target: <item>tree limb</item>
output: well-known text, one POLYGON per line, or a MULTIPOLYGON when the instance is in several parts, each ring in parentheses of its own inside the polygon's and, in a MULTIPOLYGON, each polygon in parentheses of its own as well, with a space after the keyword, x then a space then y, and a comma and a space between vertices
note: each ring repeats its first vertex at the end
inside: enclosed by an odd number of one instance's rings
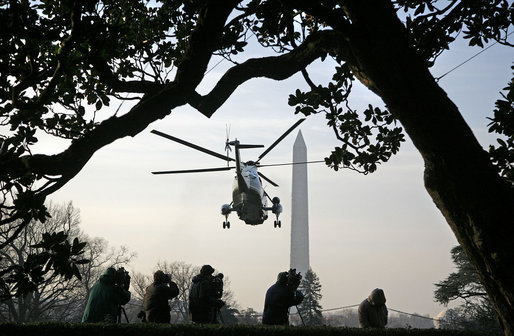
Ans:
POLYGON ((203 96, 196 93, 189 99, 188 103, 207 117, 211 117, 214 113, 230 96, 239 86, 250 79, 254 78, 263 77, 276 80, 282 80, 288 78, 303 69, 316 59, 324 56, 333 49, 341 49, 344 43, 343 36, 339 33, 331 30, 327 30, 310 34, 305 41, 296 49, 284 55, 267 57, 247 60, 243 63, 236 65, 227 71, 218 82, 214 88, 207 95, 203 96))

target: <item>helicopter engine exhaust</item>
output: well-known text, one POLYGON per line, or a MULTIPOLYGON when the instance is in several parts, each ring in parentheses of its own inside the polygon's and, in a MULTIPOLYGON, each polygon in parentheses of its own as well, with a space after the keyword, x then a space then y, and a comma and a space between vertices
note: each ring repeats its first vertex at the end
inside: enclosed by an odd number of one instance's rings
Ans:
POLYGON ((272 209, 272 213, 276 214, 278 217, 278 214, 282 213, 282 205, 279 203, 275 204, 273 204, 272 209))
POLYGON ((225 215, 229 215, 232 209, 231 209, 229 204, 223 204, 221 208, 221 214, 227 216, 225 215))

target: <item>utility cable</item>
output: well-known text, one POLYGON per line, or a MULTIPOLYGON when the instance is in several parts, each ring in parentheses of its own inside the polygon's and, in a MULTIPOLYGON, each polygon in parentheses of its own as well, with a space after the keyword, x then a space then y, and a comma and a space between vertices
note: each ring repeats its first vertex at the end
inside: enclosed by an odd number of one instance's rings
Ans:
MULTIPOLYGON (((464 61, 440 76, 435 78, 436 82, 437 82, 442 78, 448 74, 452 72, 463 65, 487 50, 500 42, 497 41, 496 42, 485 48, 481 50, 477 53, 470 57, 464 61)), ((514 32, 510 32, 506 37, 506 38, 512 34, 514 32)))
MULTIPOLYGON (((417 314, 409 313, 394 309, 387 307, 388 310, 403 314, 421 318, 432 320, 438 320, 435 318, 424 316, 422 316, 417 314)), ((359 304, 355 304, 355 305, 340 307, 325 309, 324 309, 320 311, 325 312, 339 310, 345 309, 352 308, 359 306, 359 304)))
MULTIPOLYGON (((438 321, 439 319, 427 316, 423 316, 418 314, 410 313, 398 310, 391 308, 386 308, 390 311, 394 311, 394 312, 411 316, 430 320, 434 321, 438 321)), ((321 312, 326 312, 346 309, 358 307, 361 304, 353 304, 355 305, 351 305, 339 307, 324 309, 321 310, 321 312)), ((245 314, 237 313, 233 315, 237 315, 241 317, 248 316, 257 317, 261 317, 263 313, 259 313, 255 313, 246 315, 245 314)), ((142 307, 142 304, 137 304, 130 302, 125 305, 133 306, 142 307)), ((299 312, 295 312, 293 313, 289 313, 290 316, 299 314, 297 313, 299 312)), ((180 310, 172 310, 175 312, 180 312, 180 310)))
POLYGON ((398 313, 399 313, 416 317, 421 318, 427 319, 435 321, 439 319, 436 318, 428 317, 427 316, 423 316, 416 314, 409 313, 397 310, 390 308, 387 309, 398 313))
MULTIPOLYGON (((215 68, 221 63, 227 59, 222 57, 221 60, 220 60, 209 69, 208 68, 204 74, 205 75, 207 74, 215 68)), ((250 35, 251 36, 245 37, 244 42, 245 42, 249 39, 254 35, 254 34, 253 30, 250 35)))

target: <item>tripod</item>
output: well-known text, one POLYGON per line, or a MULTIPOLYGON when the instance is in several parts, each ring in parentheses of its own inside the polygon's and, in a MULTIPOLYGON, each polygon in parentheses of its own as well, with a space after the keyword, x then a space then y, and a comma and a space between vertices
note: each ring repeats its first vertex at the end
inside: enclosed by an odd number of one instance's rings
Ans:
POLYGON ((298 305, 295 305, 297 312, 300 318, 303 325, 304 327, 305 325, 305 323, 300 311, 298 308, 298 305))
POLYGON ((221 312, 221 308, 216 307, 215 309, 215 313, 214 322, 215 320, 217 324, 218 318, 219 316, 219 322, 220 320, 221 324, 225 324, 224 323, 223 317, 221 312))
POLYGON ((122 323, 121 314, 123 313, 124 316, 127 323, 129 323, 128 317, 127 317, 126 313, 125 308, 120 305, 118 305, 117 310, 117 317, 116 322, 118 323, 122 323))

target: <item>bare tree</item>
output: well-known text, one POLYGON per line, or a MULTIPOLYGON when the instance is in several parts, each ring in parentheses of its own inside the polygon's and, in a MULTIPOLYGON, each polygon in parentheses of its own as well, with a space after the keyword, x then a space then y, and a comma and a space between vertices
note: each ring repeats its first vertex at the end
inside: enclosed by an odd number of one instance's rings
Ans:
POLYGON ((130 251, 124 246, 120 246, 119 248, 109 247, 108 243, 105 239, 98 237, 91 238, 84 235, 80 238, 88 242, 88 248, 84 256, 91 261, 81 268, 82 280, 82 286, 84 291, 83 295, 86 302, 90 291, 93 285, 105 271, 108 267, 115 267, 115 268, 127 265, 136 257, 136 253, 130 251))
POLYGON ((142 306, 144 296, 146 289, 152 282, 152 275, 145 274, 135 271, 131 272, 131 284, 132 294, 131 301, 140 302, 142 306))
POLYGON ((171 279, 176 283, 179 289, 179 294, 176 299, 172 301, 171 308, 172 314, 172 322, 178 323, 182 322, 186 324, 189 320, 189 293, 191 285, 191 280, 195 275, 199 273, 200 267, 191 265, 181 261, 176 261, 171 263, 164 262, 160 262, 157 264, 157 268, 170 275, 171 279))
MULTIPOLYGON (((157 263, 154 271, 161 270, 165 273, 170 275, 171 280, 175 282, 179 289, 179 295, 170 302, 171 314, 171 323, 189 323, 189 292, 191 287, 192 279, 195 275, 199 274, 200 267, 189 264, 182 261, 175 261, 170 263, 165 261, 157 263)), ((133 297, 134 303, 138 302, 142 305, 143 298, 147 287, 152 283, 152 275, 147 275, 133 271, 132 282, 132 288, 134 293, 133 297)), ((228 277, 224 277, 224 288, 222 300, 226 303, 222 310, 222 314, 225 312, 237 312, 237 303, 235 302, 233 293, 230 289, 230 281, 228 277)), ((229 316, 222 315, 224 318, 229 316)))
MULTIPOLYGON (((0 320, 20 322, 52 320, 63 321, 76 321, 80 319, 91 287, 107 267, 120 265, 128 263, 135 255, 131 253, 124 247, 117 249, 112 248, 108 249, 108 244, 103 238, 89 238, 79 230, 80 212, 70 203, 59 205, 49 203, 48 207, 51 217, 43 224, 34 222, 24 228, 21 234, 7 246, 0 251, 0 265, 2 269, 12 266, 23 266, 28 255, 37 253, 41 248, 33 246, 40 241, 43 234, 62 230, 70 239, 79 238, 87 243, 84 249, 83 257, 90 262, 78 266, 83 280, 74 277, 67 279, 52 273, 45 278, 36 288, 20 296, 11 295, 16 289, 14 285, 3 289, 5 299, 0 302, 0 320)), ((0 235, 9 234, 3 230, 0 235)))
MULTIPOLYGON (((161 270, 165 273, 170 275, 171 280, 175 282, 179 289, 179 295, 170 302, 171 314, 171 323, 186 323, 189 321, 188 300, 189 291, 192 277, 199 272, 199 268, 181 261, 169 262, 159 262, 153 271, 161 270)), ((131 280, 133 292, 133 304, 140 304, 142 309, 143 298, 147 287, 152 283, 153 279, 152 274, 143 274, 138 272, 134 272, 131 280)))
MULTIPOLYGON (((8 299, 17 289, 13 285, 3 288, 4 301, 0 302, 0 319, 7 321, 14 321, 18 322, 35 321, 54 319, 64 319, 64 316, 55 316, 57 312, 73 311, 78 304, 77 299, 73 292, 80 283, 78 279, 74 278, 64 282, 62 277, 52 274, 35 289, 21 296, 8 299)), ((33 246, 40 241, 43 234, 62 230, 72 238, 77 237, 79 233, 80 214, 70 201, 68 204, 60 205, 49 204, 48 208, 52 217, 42 225, 33 221, 23 230, 21 234, 0 252, 0 266, 4 269, 10 266, 24 266, 24 262, 29 254, 37 253, 38 248, 33 246)), ((10 227, 1 231, 0 235, 4 237, 8 234, 10 227)))

